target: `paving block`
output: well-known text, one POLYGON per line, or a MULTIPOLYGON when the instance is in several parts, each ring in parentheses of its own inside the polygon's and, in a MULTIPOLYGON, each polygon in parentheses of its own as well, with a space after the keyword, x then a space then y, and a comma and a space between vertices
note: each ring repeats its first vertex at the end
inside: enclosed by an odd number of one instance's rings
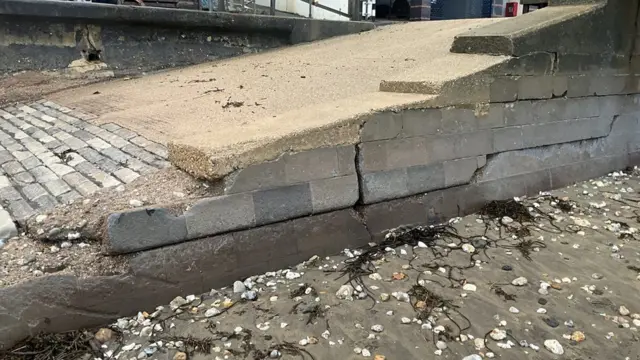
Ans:
POLYGON ((12 175, 25 171, 24 167, 18 162, 16 161, 11 161, 6 163, 5 162, 2 166, 2 170, 3 169, 5 174, 12 175))
POLYGON ((574 141, 606 136, 609 132, 613 119, 599 118, 589 118, 583 119, 571 120, 525 126, 522 127, 522 137, 524 147, 534 147, 574 141))
POLYGON ((361 201, 365 204, 370 204, 386 200, 407 196, 409 193, 407 186, 408 177, 406 168, 382 171, 365 173, 361 174, 361 201))
POLYGON ((512 127, 507 127, 493 130, 493 152, 500 152, 523 148, 524 147, 522 126, 510 126, 512 127))
POLYGON ((108 253, 113 254, 129 253, 158 247, 181 242, 187 239, 187 229, 185 216, 179 215, 175 215, 169 209, 159 208, 152 208, 148 209, 138 209, 130 211, 110 214, 107 219, 103 246, 108 253))
POLYGON ((509 102, 517 100, 518 92, 518 77, 499 77, 494 79, 490 85, 490 102, 509 102))
POLYGON ((551 98, 553 94, 553 89, 554 85, 553 76, 523 76, 518 79, 518 100, 535 99, 544 99, 551 98))
POLYGON ((29 172, 25 171, 14 175, 13 174, 12 179, 16 184, 17 185, 22 186, 33 183, 35 179, 29 172))
POLYGON ((12 214, 14 219, 20 221, 25 219, 29 217, 35 213, 34 209, 23 199, 18 200, 10 202, 8 208, 9 212, 12 214))
POLYGON ((567 82, 567 92, 566 96, 571 98, 576 97, 583 97, 595 95, 590 92, 592 78, 588 75, 575 75, 573 76, 569 76, 567 82))
POLYGON ((19 235, 17 229, 9 213, 5 209, 0 209, 0 242, 19 235))
POLYGON ((312 201, 313 213, 320 213, 332 210, 344 209, 355 205, 359 197, 359 190, 358 177, 355 173, 347 176, 335 177, 327 179, 314 180, 310 182, 310 188, 312 201))
POLYGON ((413 109, 411 110, 405 110, 401 112, 402 120, 402 137, 410 137, 430 135, 441 133, 442 123, 442 109, 413 109))
POLYGON ((207 198, 198 201, 184 214, 185 218, 188 238, 192 239, 226 232, 234 230, 249 228, 255 226, 256 222, 253 198, 252 194, 248 193, 237 194, 207 198))
POLYGON ((422 137, 414 137, 410 138, 404 138, 361 143, 358 161, 360 170, 365 173, 370 172, 395 169, 424 164, 428 161, 426 139, 422 137))
POLYGON ((443 165, 444 169, 444 176, 445 180, 444 183, 445 187, 448 187, 465 184, 469 183, 476 170, 478 169, 478 157, 467 158, 445 161, 443 165))
POLYGON ((284 155, 279 161, 284 161, 285 167, 285 185, 300 183, 318 179, 326 179, 355 173, 355 146, 346 146, 338 148, 334 147, 317 149, 291 154, 284 155), (341 165, 348 165, 345 169, 341 165), (339 155, 344 158, 339 160, 339 155))
POLYGON ((302 183, 318 179, 324 179, 343 176, 355 173, 355 147, 351 145, 338 147, 322 148, 291 154, 285 154, 275 160, 249 166, 225 177, 224 182, 224 190, 226 194, 230 194, 278 187, 302 183))
POLYGON ((65 180, 69 185, 80 193, 84 196, 88 196, 94 193, 99 190, 99 187, 81 174, 77 172, 74 172, 63 176, 63 180, 65 180))
POLYGON ((381 112, 370 116, 367 118, 362 126, 360 133, 360 139, 364 142, 368 141, 392 139, 399 136, 403 128, 403 114, 392 112, 381 112))
POLYGON ((256 221, 257 225, 269 224, 277 221, 281 221, 311 214, 313 209, 310 187, 309 183, 305 183, 269 189, 260 190, 253 192, 253 197, 256 221))
POLYGON ((627 94, 627 85, 630 78, 627 74, 624 75, 616 75, 604 76, 592 77, 589 86, 589 93, 600 96, 606 95, 627 94))
POLYGON ((455 134, 446 136, 432 137, 426 139, 426 143, 428 159, 424 164, 433 163, 448 160, 475 156, 489 154, 493 152, 493 130, 482 130, 476 132, 461 134, 455 134))

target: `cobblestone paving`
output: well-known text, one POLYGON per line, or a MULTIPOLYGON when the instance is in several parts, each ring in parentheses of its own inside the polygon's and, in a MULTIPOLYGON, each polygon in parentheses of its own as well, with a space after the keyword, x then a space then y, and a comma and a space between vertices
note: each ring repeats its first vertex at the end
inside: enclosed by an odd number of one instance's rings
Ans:
POLYGON ((88 196, 102 188, 114 187, 131 182, 140 176, 168 166, 166 148, 162 145, 148 140, 129 130, 112 123, 97 126, 89 122, 95 115, 81 113, 45 100, 26 105, 20 104, 0 109, 0 204, 17 220, 21 220, 41 210, 88 196))

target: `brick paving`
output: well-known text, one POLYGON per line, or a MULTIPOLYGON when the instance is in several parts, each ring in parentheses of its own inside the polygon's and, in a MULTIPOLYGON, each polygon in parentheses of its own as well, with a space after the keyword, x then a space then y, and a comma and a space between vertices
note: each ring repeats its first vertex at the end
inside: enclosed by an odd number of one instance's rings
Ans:
POLYGON ((114 123, 98 125, 89 122, 97 116, 79 112, 46 100, 41 100, 30 104, 19 104, 0 109, 0 205, 9 212, 14 219, 21 220, 40 211, 90 195, 101 189, 127 184, 140 176, 168 166, 166 148, 114 123))

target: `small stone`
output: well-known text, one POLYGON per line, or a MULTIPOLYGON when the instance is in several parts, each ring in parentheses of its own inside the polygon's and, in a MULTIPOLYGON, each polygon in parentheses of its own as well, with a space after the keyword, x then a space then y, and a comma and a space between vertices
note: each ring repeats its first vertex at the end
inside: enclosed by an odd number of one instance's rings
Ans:
POLYGON ((286 273, 285 278, 291 280, 302 277, 301 276, 301 274, 296 272, 290 271, 286 273))
POLYGON ((106 328, 102 328, 98 330, 94 336, 95 339, 99 342, 103 344, 109 341, 113 338, 114 332, 110 329, 106 328))
POLYGON ((282 357, 280 351, 276 350, 272 350, 269 355, 270 358, 275 359, 282 357))
POLYGON ((536 312, 540 314, 546 314, 547 312, 547 310, 543 308, 538 308, 536 312))
POLYGON ((592 275, 591 273, 591 278, 597 280, 599 280, 603 278, 605 276, 599 273, 593 273, 592 275))
POLYGON ((37 217, 36 215, 35 221, 36 219, 36 223, 41 223, 45 221, 46 220, 48 216, 46 215, 38 215, 37 217))
POLYGON ((371 327, 372 332, 373 331, 379 333, 383 331, 384 329, 384 327, 383 326, 379 324, 376 324, 371 327))
POLYGON ((515 279, 510 283, 515 286, 523 286, 527 284, 528 282, 528 280, 524 277, 519 277, 515 279))
POLYGON ((173 360, 187 360, 187 354, 183 352, 178 352, 174 355, 173 360))
POLYGON ((377 280, 375 281, 382 280, 382 276, 378 273, 374 273, 367 276, 372 280, 377 280))
POLYGON ((499 341, 505 339, 507 336, 507 334, 505 330, 495 328, 495 329, 492 330, 489 335, 493 340, 499 341))
POLYGON ((477 289, 476 285, 472 284, 466 284, 463 286, 463 290, 468 291, 470 291, 475 292, 477 289))
POLYGON ((483 338, 475 338, 474 341, 474 345, 476 349, 480 350, 485 348, 485 342, 483 338))
POLYGON ((474 253, 475 251, 475 247, 473 245, 469 244, 463 244, 462 246, 462 250, 467 253, 474 253))
POLYGON ((548 301, 547 300, 543 298, 539 298, 538 300, 538 304, 543 305, 543 306, 547 304, 548 301))
POLYGON ((471 354, 473 355, 469 355, 463 358, 462 360, 483 360, 481 356, 476 354, 471 354))
POLYGON ((545 340, 544 343, 545 348, 551 352, 556 355, 562 355, 564 354, 564 350, 562 346, 557 340, 553 339, 548 339, 550 340, 545 340))
POLYGON ((559 321, 553 318, 544 318, 543 321, 549 326, 553 328, 555 328, 559 326, 560 325, 559 321))
POLYGON ((129 351, 133 350, 136 346, 136 343, 130 343, 130 344, 123 346, 122 349, 124 351, 129 351))
POLYGON ((205 311, 205 317, 213 317, 220 314, 221 312, 220 310, 214 307, 211 308, 205 311))
POLYGON ((304 346, 308 345, 309 343, 310 342, 306 339, 303 339, 299 341, 299 345, 304 346))
POLYGON ((247 290, 245 285, 243 282, 239 281, 235 281, 233 285, 233 292, 236 293, 242 293, 246 291, 247 290))
POLYGON ((513 223, 514 220, 511 218, 507 216, 504 216, 501 220, 502 224, 508 224, 513 223))
POLYGON ((402 316, 401 321, 403 324, 407 324, 411 323, 411 319, 407 317, 403 317, 402 316))
POLYGON ((640 327, 640 319, 633 319, 632 322, 635 327, 640 327))
POLYGON ((152 327, 150 326, 145 326, 147 327, 143 327, 140 332, 140 336, 144 336, 147 337, 151 336, 152 332, 152 327))
POLYGON ((381 293, 379 297, 381 301, 385 302, 389 300, 390 299, 390 295, 386 293, 381 293))
POLYGON ((365 357, 370 357, 371 355, 370 351, 367 349, 362 349, 361 355, 365 357))
POLYGON ((437 349, 441 350, 445 350, 447 348, 447 344, 443 341, 437 341, 436 344, 437 349))
POLYGON ((502 270, 505 271, 512 271, 513 269, 513 267, 509 265, 504 265, 503 267, 502 265, 502 270))
POLYGON ((51 246, 50 248, 50 252, 53 253, 58 253, 60 250, 61 249, 56 246, 51 246))
POLYGON ((516 313, 516 314, 520 312, 518 309, 512 306, 512 307, 509 308, 509 311, 512 313, 516 313))
POLYGON ((258 296, 256 291, 250 290, 251 291, 246 291, 242 294, 242 298, 246 299, 250 301, 255 301, 258 297, 258 296))
POLYGON ((404 273, 400 272, 394 272, 392 276, 393 279, 396 280, 403 280, 408 276, 404 273))
POLYGON ((179 296, 175 298, 169 304, 171 309, 175 311, 175 310, 188 303, 187 300, 180 296, 179 296))
POLYGON ((353 295, 354 290, 353 286, 349 285, 350 284, 345 284, 340 287, 336 293, 336 296, 340 299, 350 299, 353 295))
POLYGON ((626 316, 630 314, 630 311, 624 306, 620 306, 619 310, 619 314, 623 316, 626 316))
POLYGON ((129 202, 129 204, 133 207, 141 207, 145 204, 141 201, 136 199, 131 199, 129 202))
POLYGON ((586 337, 584 333, 580 331, 574 331, 571 335, 571 340, 576 342, 579 343, 585 340, 586 337))

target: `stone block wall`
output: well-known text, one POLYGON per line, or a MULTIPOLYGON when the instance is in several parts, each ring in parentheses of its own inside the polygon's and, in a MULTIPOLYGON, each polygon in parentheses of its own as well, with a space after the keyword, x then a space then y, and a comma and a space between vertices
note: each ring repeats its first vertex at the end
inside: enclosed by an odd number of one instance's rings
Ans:
MULTIPOLYGON (((497 77, 491 84, 492 102, 478 104, 374 113, 362 120, 359 143, 284 154, 277 159, 238 170, 222 179, 220 195, 174 208, 141 209, 109 215, 104 244, 107 252, 113 254, 129 253, 211 236, 354 207, 366 213, 394 202, 406 203, 410 197, 425 197, 429 207, 405 215, 419 222, 442 221, 460 211, 471 212, 488 200, 536 193, 625 167, 634 162, 640 149, 640 93, 637 76, 593 76, 497 77), (579 92, 573 88, 590 90, 579 92)), ((389 218, 383 217, 370 225, 389 224, 389 218)), ((394 226, 406 223, 406 219, 398 218, 394 226)))

